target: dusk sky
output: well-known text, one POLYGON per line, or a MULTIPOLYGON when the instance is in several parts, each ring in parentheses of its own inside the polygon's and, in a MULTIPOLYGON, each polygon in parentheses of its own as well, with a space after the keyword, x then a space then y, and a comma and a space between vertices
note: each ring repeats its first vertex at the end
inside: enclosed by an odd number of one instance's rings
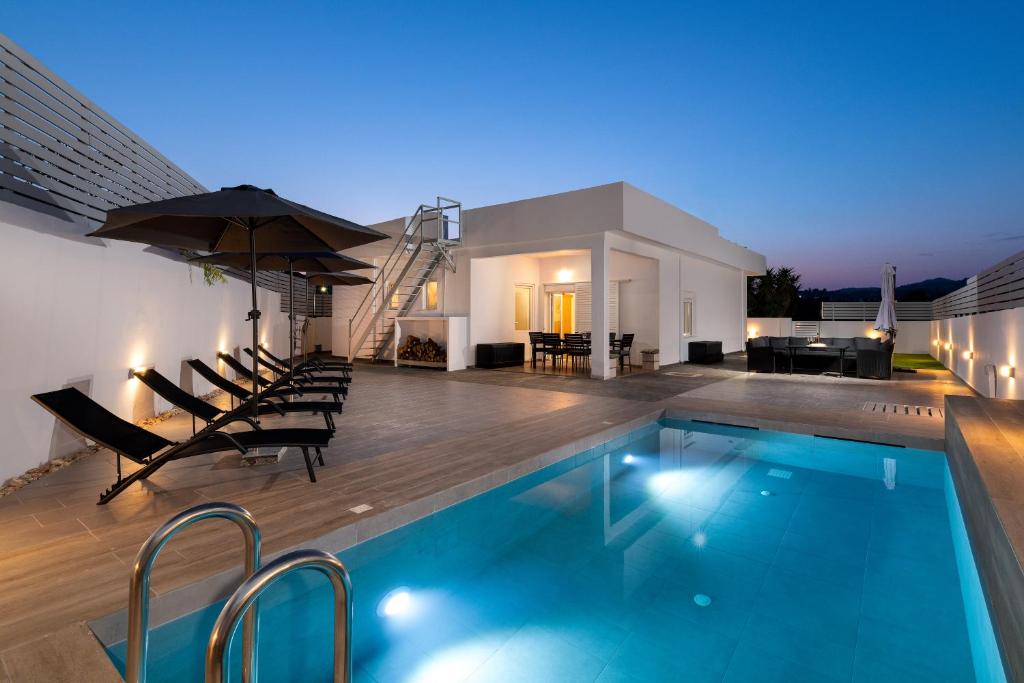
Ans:
POLYGON ((883 260, 897 264, 900 284, 935 276, 967 277, 1024 247, 1024 3, 881 2, 877 3, 516 3, 196 3, 35 2, 8 0, 0 5, 0 29, 209 188, 249 182, 353 220, 373 222, 406 214, 440 193, 471 207, 625 180, 716 225, 725 237, 766 254, 769 264, 794 266, 808 287, 876 285, 883 260))

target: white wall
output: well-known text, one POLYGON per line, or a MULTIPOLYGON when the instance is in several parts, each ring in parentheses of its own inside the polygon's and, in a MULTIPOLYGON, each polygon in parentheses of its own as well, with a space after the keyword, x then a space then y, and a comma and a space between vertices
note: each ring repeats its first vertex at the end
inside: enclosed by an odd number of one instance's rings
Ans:
POLYGON ((721 341, 723 353, 728 353, 743 350, 745 342, 746 318, 745 300, 746 277, 743 272, 723 265, 684 254, 681 258, 681 296, 685 297, 687 292, 692 292, 694 299, 694 322, 693 337, 683 340, 682 358, 687 359, 688 341, 709 340, 721 341))
POLYGON ((776 337, 791 336, 792 332, 792 318, 774 318, 752 317, 747 319, 746 332, 747 338, 751 338, 761 336, 772 336, 776 337))
POLYGON ((470 275, 469 356, 471 364, 475 362, 475 344, 514 341, 528 342, 528 331, 515 331, 515 308, 514 289, 516 284, 532 284, 534 291, 531 314, 531 329, 540 330, 542 325, 540 300, 543 294, 540 286, 539 259, 521 255, 473 259, 470 263, 470 275))
POLYGON ((541 284, 591 282, 591 261, 589 253, 548 256, 537 259, 539 271, 539 280, 541 284))
POLYGON ((1024 399, 1024 338, 1024 307, 936 321, 931 323, 932 355, 983 396, 994 398, 1024 399), (1016 378, 993 377, 992 370, 986 370, 986 366, 995 366, 996 372, 1003 366, 1014 366, 1016 378), (962 358, 965 351, 973 351, 973 359, 962 358), (951 345, 951 349, 944 349, 947 342, 951 345))
POLYGON ((633 364, 641 364, 641 350, 648 348, 660 348, 660 308, 661 296, 659 288, 659 263, 657 259, 643 257, 617 250, 611 250, 609 256, 609 280, 619 281, 619 332, 636 334, 629 361, 633 364))
MULTIPOLYGON (((0 481, 82 446, 29 398, 33 394, 70 385, 86 387, 92 398, 121 417, 136 421, 169 407, 127 374, 131 366, 151 366, 199 395, 210 390, 206 382, 182 370, 182 361, 196 356, 213 365, 216 351, 251 345, 250 327, 244 320, 251 305, 248 285, 230 277, 227 284, 205 286, 200 268, 191 272, 186 264, 143 251, 143 245, 91 240, 70 236, 68 223, 0 202, 0 305, 5 329, 0 338, 0 356, 10 365, 0 384, 0 429, 6 444, 0 456, 0 481)), ((259 289, 263 341, 282 353, 287 347, 287 320, 277 294, 259 289)))

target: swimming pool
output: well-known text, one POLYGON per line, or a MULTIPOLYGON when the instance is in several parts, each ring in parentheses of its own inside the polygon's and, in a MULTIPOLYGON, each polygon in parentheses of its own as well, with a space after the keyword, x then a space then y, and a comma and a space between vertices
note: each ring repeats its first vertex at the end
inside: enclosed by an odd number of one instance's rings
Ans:
MULTIPOLYGON (((663 421, 340 553, 352 576, 356 605, 354 640, 356 681, 558 681, 945 681, 1000 680, 1002 671, 946 463, 941 453, 690 422, 663 421)), ((318 576, 290 575, 262 601, 259 663, 262 680, 330 681, 331 622, 327 590, 318 576)), ((221 605, 217 604, 153 629, 150 650, 150 681, 201 681, 204 644, 221 605)), ((123 671, 124 642, 107 649, 123 671)))

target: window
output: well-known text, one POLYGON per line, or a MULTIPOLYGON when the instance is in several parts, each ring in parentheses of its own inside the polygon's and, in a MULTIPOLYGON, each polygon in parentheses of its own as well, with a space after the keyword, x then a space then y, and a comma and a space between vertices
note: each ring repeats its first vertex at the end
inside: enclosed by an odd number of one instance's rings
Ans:
POLYGON ((533 289, 533 286, 524 286, 516 285, 515 290, 514 330, 519 331, 527 331, 531 330, 531 316, 533 289))
MULTIPOLYGON (((401 301, 400 299, 400 295, 396 292, 391 296, 388 307, 391 310, 399 310, 401 301)), ((386 291, 390 292, 395 285, 395 282, 388 282, 386 291)))
POLYGON ((424 291, 425 296, 424 307, 425 310, 438 310, 438 292, 439 284, 437 280, 432 280, 427 282, 424 291))
POLYGON ((694 300, 692 296, 688 296, 683 299, 682 306, 682 335, 685 337, 693 336, 694 332, 694 300))

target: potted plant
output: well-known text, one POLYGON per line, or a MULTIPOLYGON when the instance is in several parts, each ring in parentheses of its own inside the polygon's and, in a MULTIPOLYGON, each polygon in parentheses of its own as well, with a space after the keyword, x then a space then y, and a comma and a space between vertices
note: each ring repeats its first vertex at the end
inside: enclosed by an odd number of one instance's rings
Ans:
POLYGON ((642 362, 643 369, 647 371, 655 371, 659 369, 659 349, 655 348, 653 349, 645 349, 641 350, 642 362))

